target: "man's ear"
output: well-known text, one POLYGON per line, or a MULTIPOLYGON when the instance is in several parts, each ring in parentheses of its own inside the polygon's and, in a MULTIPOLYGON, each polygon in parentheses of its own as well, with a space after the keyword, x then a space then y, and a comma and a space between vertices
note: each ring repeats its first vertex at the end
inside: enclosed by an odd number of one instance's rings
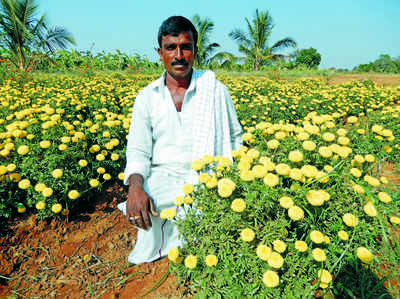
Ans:
POLYGON ((162 59, 162 52, 161 48, 157 48, 156 50, 160 58, 161 61, 162 59))

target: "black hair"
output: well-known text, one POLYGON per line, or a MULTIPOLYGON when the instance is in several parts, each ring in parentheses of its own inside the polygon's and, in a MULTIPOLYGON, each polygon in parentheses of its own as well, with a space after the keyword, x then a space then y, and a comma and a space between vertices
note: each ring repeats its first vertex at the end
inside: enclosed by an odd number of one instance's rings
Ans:
POLYGON ((193 36, 194 42, 194 46, 197 47, 198 33, 196 29, 192 23, 186 18, 181 16, 171 16, 162 23, 159 29, 158 34, 158 42, 160 49, 162 45, 162 37, 165 36, 170 35, 170 34, 174 36, 180 34, 178 33, 187 32, 191 31, 193 36))

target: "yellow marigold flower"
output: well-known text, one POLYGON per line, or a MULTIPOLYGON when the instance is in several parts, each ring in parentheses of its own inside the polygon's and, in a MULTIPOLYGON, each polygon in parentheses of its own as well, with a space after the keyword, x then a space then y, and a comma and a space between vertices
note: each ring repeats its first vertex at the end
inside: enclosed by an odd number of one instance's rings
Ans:
POLYGON ((225 178, 218 180, 218 194, 222 197, 229 197, 232 193, 236 187, 236 185, 232 180, 225 178))
POLYGON ((51 207, 52 212, 57 214, 57 213, 61 212, 62 208, 61 204, 56 203, 58 204, 53 204, 52 209, 51 207))
POLYGON ((365 191, 362 186, 361 186, 357 184, 353 184, 352 187, 353 191, 359 194, 361 194, 365 193, 365 191))
POLYGON ((341 129, 338 129, 336 133, 340 136, 345 136, 347 134, 347 130, 343 128, 339 128, 341 129))
POLYGON ((211 177, 208 173, 204 172, 203 172, 199 174, 198 179, 200 183, 207 183, 211 178, 211 177))
POLYGON ((329 244, 330 242, 330 238, 328 236, 324 236, 324 243, 329 244))
POLYGON ((247 169, 245 170, 240 171, 240 178, 244 181, 250 181, 254 180, 254 175, 252 171, 247 169))
POLYGON ((280 269, 283 265, 284 261, 283 257, 278 253, 276 252, 272 252, 267 261, 269 265, 270 266, 276 269, 280 269))
POLYGON ((206 265, 210 267, 215 266, 216 266, 218 262, 218 257, 213 254, 209 254, 211 255, 207 255, 205 259, 206 265))
POLYGON ((392 198, 385 192, 379 192, 378 194, 378 198, 381 202, 386 203, 388 203, 392 201, 392 198))
POLYGON ((196 160, 191 163, 191 168, 196 171, 198 171, 202 169, 203 169, 204 165, 203 161, 199 160, 196 160))
POLYGON ((274 139, 271 140, 267 142, 267 147, 270 149, 274 149, 278 148, 279 144, 280 144, 278 140, 274 139))
POLYGON ((9 172, 11 172, 15 170, 16 169, 16 165, 12 163, 11 163, 6 166, 8 167, 6 167, 9 172))
POLYGON ((298 251, 303 252, 305 252, 308 248, 308 246, 306 242, 299 240, 298 239, 295 243, 295 247, 298 251))
POLYGON ((267 185, 272 188, 273 187, 279 184, 279 180, 278 176, 275 175, 271 173, 269 173, 264 177, 263 181, 265 185, 267 185))
POLYGON ((48 187, 47 187, 43 189, 42 193, 44 197, 50 197, 53 193, 53 189, 48 187))
POLYGON ((176 198, 175 196, 174 202, 173 200, 175 206, 180 206, 184 204, 184 198, 186 197, 182 196, 177 196, 176 198))
POLYGON ((311 165, 305 165, 301 167, 301 171, 304 176, 309 178, 313 178, 317 175, 318 171, 318 170, 315 166, 311 165))
POLYGON ((275 170, 277 173, 278 174, 284 176, 289 175, 290 171, 290 169, 291 169, 289 165, 283 163, 279 163, 281 164, 276 165, 275 170))
POLYGON ((303 160, 303 153, 301 151, 297 150, 293 151, 291 151, 288 156, 288 159, 293 162, 299 162, 303 160))
POLYGON ((37 183, 34 188, 36 190, 34 191, 41 192, 46 188, 46 185, 42 183, 37 183))
POLYGON ((173 262, 176 263, 181 261, 180 256, 180 250, 179 252, 178 248, 174 247, 175 248, 171 248, 168 253, 168 259, 173 262))
POLYGON ((89 150, 91 152, 89 153, 94 153, 99 151, 100 150, 100 146, 96 144, 94 145, 92 145, 89 150))
POLYGON ((176 218, 176 209, 174 208, 168 208, 170 209, 165 209, 161 211, 160 216, 161 220, 162 219, 172 220, 175 216, 176 218))
POLYGON ((380 185, 380 181, 378 179, 368 175, 366 175, 365 177, 364 175, 364 180, 370 185, 374 187, 378 187, 380 185))
POLYGON ((18 213, 25 213, 26 211, 26 207, 21 203, 20 202, 17 206, 17 209, 18 213))
POLYGON ((361 177, 362 173, 358 168, 352 168, 351 167, 350 172, 353 176, 358 178, 361 177))
POLYGON ((311 241, 317 244, 319 244, 323 242, 324 240, 324 235, 319 231, 314 230, 310 233, 310 237, 311 241))
MULTIPOLYGON (((206 154, 201 158, 201 161, 206 164, 210 164, 214 162, 215 160, 215 159, 212 155, 206 154)), ((231 164, 231 160, 227 158, 223 160, 226 164, 227 162, 226 166, 229 166, 231 164)))
POLYGON ((289 197, 288 196, 284 196, 279 199, 279 202, 280 204, 283 208, 288 209, 294 205, 294 204, 293 200, 289 197))
POLYGON ((246 204, 244 200, 240 198, 237 198, 232 201, 231 206, 232 211, 237 212, 241 212, 245 210, 246 206, 246 204))
POLYGON ((24 179, 20 181, 19 180, 18 187, 21 189, 27 189, 29 188, 31 184, 29 179, 24 179))
POLYGON ((265 166, 261 165, 255 165, 252 169, 251 171, 254 177, 258 178, 262 178, 267 174, 267 170, 265 166))
POLYGON ((329 284, 332 280, 332 275, 326 270, 322 270, 322 269, 318 271, 318 277, 322 283, 324 283, 329 284))
POLYGON ((300 207, 296 206, 293 206, 288 209, 288 215, 291 219, 295 221, 299 221, 303 219, 304 219, 304 212, 300 207))
POLYGON ((0 165, 0 175, 5 175, 3 174, 7 173, 7 167, 3 165, 0 165))
MULTIPOLYGON (((326 194, 329 196, 325 191, 321 190, 311 190, 307 192, 306 197, 307 200, 311 205, 316 206, 322 206, 325 201, 327 197, 326 198, 326 194)), ((329 200, 329 197, 328 198, 329 200)))
POLYGON ((349 237, 348 233, 342 230, 338 232, 338 236, 341 240, 346 241, 347 241, 349 237))
POLYGON ((106 157, 102 154, 97 154, 96 156, 96 160, 101 161, 103 161, 105 158, 106 157))
POLYGON ((339 136, 337 142, 341 145, 348 145, 350 143, 350 139, 347 137, 343 136, 339 136))
POLYGON ((275 271, 267 270, 263 275, 263 282, 267 288, 273 288, 279 285, 279 276, 275 271))
POLYGON ((335 139, 335 135, 331 133, 327 132, 326 134, 325 132, 322 136, 323 140, 328 141, 326 142, 330 142, 334 140, 335 139))
POLYGON ((369 263, 373 260, 373 256, 372 254, 367 248, 363 247, 358 247, 356 251, 357 256, 361 261, 365 263, 369 263))
POLYGON ((99 182, 97 179, 90 179, 89 183, 91 187, 95 187, 99 186, 100 183, 99 182))
POLYGON ((390 222, 393 224, 400 224, 400 217, 395 216, 391 216, 393 217, 390 217, 390 222))
POLYGON ((196 267, 197 263, 197 257, 191 254, 187 256, 184 261, 185 267, 189 269, 194 269, 196 267))
POLYGON ((46 203, 42 201, 40 201, 35 204, 37 205, 35 205, 37 210, 41 210, 45 209, 46 205, 46 203))
POLYGON ((287 246, 284 241, 279 240, 275 240, 274 242, 273 240, 273 246, 274 250, 278 252, 278 253, 282 253, 286 250, 287 246))
POLYGON ((105 168, 101 167, 99 167, 98 169, 97 167, 97 172, 100 174, 104 174, 105 172, 105 168))
POLYGON ((304 178, 303 174, 301 170, 297 168, 292 168, 289 173, 289 177, 294 180, 298 181, 302 181, 303 177, 304 178))
POLYGON ((388 179, 385 177, 384 176, 380 177, 380 179, 381 183, 386 185, 387 184, 389 183, 388 179))
POLYGON ((357 122, 358 120, 359 119, 355 116, 350 116, 347 120, 347 122, 352 124, 357 122))
POLYGON ((62 151, 66 150, 68 147, 66 144, 60 144, 58 147, 59 150, 62 151))
POLYGON ((366 214, 371 217, 373 217, 377 216, 377 212, 372 202, 369 202, 365 205, 364 205, 363 209, 366 214))
POLYGON ((373 155, 369 154, 368 153, 365 157, 365 160, 370 163, 374 162, 375 161, 375 157, 373 155))
POLYGON ((303 142, 302 146, 305 150, 310 151, 311 151, 315 150, 316 146, 316 145, 313 141, 307 140, 303 142))
POLYGON ((245 154, 252 159, 257 159, 259 157, 260 153, 258 150, 254 149, 251 149, 245 154))
POLYGON ((272 249, 264 244, 261 244, 257 246, 256 251, 257 256, 261 259, 265 261, 267 261, 271 255, 272 253, 272 249))
POLYGON ((194 190, 194 186, 190 184, 187 184, 183 186, 183 190, 184 194, 188 194, 186 195, 193 193, 194 190))
POLYGON ((118 174, 118 179, 122 180, 123 182, 124 178, 124 173, 122 172, 118 174))
POLYGON ((103 179, 106 180, 110 180, 111 179, 111 175, 107 173, 103 174, 103 179))
POLYGON ((218 181, 216 177, 214 176, 212 176, 210 180, 206 183, 206 187, 209 189, 211 189, 217 187, 218 183, 218 181))
POLYGON ((80 165, 78 166, 84 167, 89 163, 87 161, 82 159, 83 160, 79 160, 78 164, 80 165))
POLYGON ((111 160, 115 161, 119 159, 119 155, 115 153, 112 153, 111 156, 111 160))
POLYGON ((319 248, 316 248, 312 250, 312 255, 314 259, 315 260, 319 262, 322 262, 326 260, 326 255, 324 251, 325 250, 323 250, 319 248))
POLYGON ((40 142, 39 145, 41 148, 45 149, 49 148, 51 144, 50 141, 44 140, 40 142))
POLYGON ((24 155, 28 153, 29 151, 29 147, 25 145, 21 145, 23 146, 19 146, 17 150, 18 154, 20 155, 24 155))
POLYGON ((65 136, 61 137, 61 142, 64 143, 69 143, 71 140, 72 139, 68 136, 65 136))
POLYGON ((250 242, 254 239, 255 235, 254 231, 252 229, 248 228, 242 230, 240 236, 241 234, 241 238, 243 241, 250 242))
POLYGON ((358 217, 350 213, 347 213, 343 215, 342 219, 346 225, 350 227, 354 227, 358 225, 359 222, 358 217))
POLYGON ((319 155, 325 158, 328 158, 332 156, 332 151, 329 147, 323 146, 318 149, 318 151, 319 155))
POLYGON ((55 178, 59 178, 63 175, 63 171, 60 169, 56 169, 52 171, 52 176, 55 178))
POLYGON ((69 190, 68 197, 72 200, 73 200, 77 199, 80 195, 80 193, 76 190, 71 190, 70 192, 69 190))
POLYGON ((253 140, 253 135, 250 133, 244 133, 242 136, 242 140, 245 142, 247 142, 251 140, 252 138, 253 140))

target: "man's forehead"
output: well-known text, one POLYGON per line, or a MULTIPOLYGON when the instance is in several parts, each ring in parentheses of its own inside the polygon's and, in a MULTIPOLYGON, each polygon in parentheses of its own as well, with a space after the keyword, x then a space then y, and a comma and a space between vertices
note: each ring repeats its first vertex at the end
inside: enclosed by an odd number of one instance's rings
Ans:
POLYGON ((166 42, 170 43, 171 42, 175 42, 179 40, 187 40, 187 42, 194 42, 193 35, 191 31, 185 31, 181 32, 173 32, 167 35, 163 36, 162 37, 162 42, 166 42))

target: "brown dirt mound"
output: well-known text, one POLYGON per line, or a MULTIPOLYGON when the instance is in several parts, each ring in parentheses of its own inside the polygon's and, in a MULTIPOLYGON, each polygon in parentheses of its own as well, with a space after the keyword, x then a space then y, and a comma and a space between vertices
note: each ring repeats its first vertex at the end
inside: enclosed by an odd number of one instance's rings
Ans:
POLYGON ((50 223, 43 221, 37 221, 34 215, 26 219, 17 219, 12 227, 12 233, 0 239, 0 298, 11 296, 27 298, 138 298, 144 295, 148 298, 173 298, 182 297, 176 286, 176 278, 167 273, 169 266, 168 259, 163 259, 153 263, 136 266, 127 263, 127 257, 135 242, 137 231, 116 208, 117 202, 122 201, 126 195, 122 187, 115 186, 104 193, 98 203, 94 212, 81 215, 77 219, 62 222, 54 220, 50 223), (157 284, 157 288, 149 293, 148 292, 157 284))

